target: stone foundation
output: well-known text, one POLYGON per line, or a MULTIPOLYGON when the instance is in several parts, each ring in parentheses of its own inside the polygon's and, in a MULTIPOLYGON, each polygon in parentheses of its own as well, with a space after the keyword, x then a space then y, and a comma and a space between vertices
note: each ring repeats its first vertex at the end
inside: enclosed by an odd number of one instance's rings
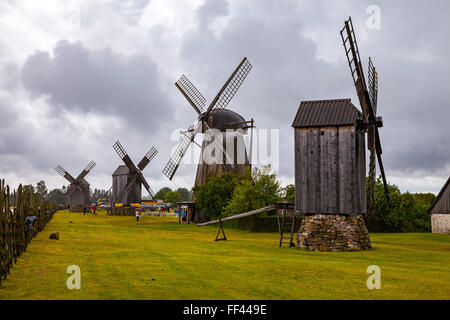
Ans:
POLYGON ((354 218, 346 215, 330 215, 318 214, 303 217, 301 225, 299 230, 297 239, 298 243, 298 248, 305 249, 312 251, 331 251, 335 252, 342 251, 353 251, 368 250, 372 249, 368 232, 362 216, 354 218))
POLYGON ((83 207, 82 205, 77 205, 79 206, 71 206, 70 208, 70 212, 84 212, 83 207))
POLYGON ((445 234, 450 234, 450 214, 431 214, 431 219, 432 233, 445 234))
POLYGON ((135 216, 136 212, 134 207, 130 207, 126 206, 128 207, 116 207, 112 208, 108 215, 117 216, 135 216))

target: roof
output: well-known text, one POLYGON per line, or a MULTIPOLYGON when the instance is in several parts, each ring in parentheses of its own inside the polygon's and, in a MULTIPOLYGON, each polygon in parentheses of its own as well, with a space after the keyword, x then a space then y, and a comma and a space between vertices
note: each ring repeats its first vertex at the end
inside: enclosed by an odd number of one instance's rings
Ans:
POLYGON ((211 118, 207 121, 210 128, 214 128, 223 131, 227 129, 231 129, 235 130, 240 128, 244 129, 248 127, 248 123, 241 123, 246 121, 242 116, 235 112, 231 110, 227 109, 217 110, 213 109, 210 114, 211 118))
POLYGON ((429 210, 427 211, 430 213, 441 197, 444 192, 450 184, 450 175, 443 187, 440 191, 436 197, 429 210))
POLYGON ((114 171, 113 176, 120 175, 128 175, 129 171, 128 167, 125 165, 119 165, 117 169, 114 171))
POLYGON ((352 104, 350 99, 335 99, 333 100, 326 100, 304 101, 301 102, 292 126, 295 128, 302 127, 338 126, 351 125, 355 125, 358 119, 363 119, 362 113, 352 104))

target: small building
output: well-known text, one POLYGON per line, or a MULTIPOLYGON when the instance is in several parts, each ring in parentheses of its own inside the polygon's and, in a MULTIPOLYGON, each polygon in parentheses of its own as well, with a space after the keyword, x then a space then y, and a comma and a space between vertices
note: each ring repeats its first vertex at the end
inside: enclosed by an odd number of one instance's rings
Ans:
POLYGON ((136 180, 131 188, 126 192, 121 192, 125 187, 130 179, 129 170, 126 165, 120 165, 115 171, 112 176, 112 200, 113 204, 121 204, 128 205, 134 203, 141 203, 142 197, 142 186, 140 181, 136 180))
POLYGON ((450 234, 450 176, 429 209, 429 213, 431 213, 431 224, 433 233, 450 234))
POLYGON ((179 223, 182 223, 181 216, 181 212, 183 209, 186 210, 186 219, 185 223, 189 224, 192 223, 198 224, 196 223, 200 222, 198 220, 198 216, 196 215, 196 211, 195 202, 189 201, 185 201, 181 202, 177 202, 178 208, 179 219, 179 223))
POLYGON ((352 104, 350 99, 302 101, 292 125, 295 131, 295 209, 298 214, 306 215, 325 214, 334 215, 339 214, 354 217, 366 214, 366 186, 365 131, 363 114, 352 104))

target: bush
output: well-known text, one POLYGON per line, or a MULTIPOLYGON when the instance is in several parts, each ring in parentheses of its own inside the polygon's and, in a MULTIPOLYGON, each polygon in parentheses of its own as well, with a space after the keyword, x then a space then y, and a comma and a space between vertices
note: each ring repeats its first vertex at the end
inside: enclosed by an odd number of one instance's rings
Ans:
POLYGON ((279 180, 277 182, 276 174, 271 172, 271 166, 269 165, 260 169, 256 168, 251 172, 252 180, 242 180, 236 185, 230 201, 224 209, 224 216, 230 216, 246 212, 264 207, 275 203, 281 201, 282 197, 282 191, 279 180))
POLYGON ((244 180, 245 176, 239 176, 232 173, 226 172, 217 177, 210 177, 200 186, 195 186, 193 189, 196 201, 196 206, 206 214, 210 218, 217 218, 223 215, 223 210, 230 200, 237 184, 239 180, 244 180))
POLYGON ((374 211, 372 215, 365 218, 367 229, 371 232, 431 232, 431 224, 430 217, 428 210, 436 197, 432 194, 412 194, 408 192, 402 194, 396 185, 388 185, 389 193, 391 201, 392 209, 390 210, 384 191, 384 187, 380 176, 376 183, 376 197, 374 211))

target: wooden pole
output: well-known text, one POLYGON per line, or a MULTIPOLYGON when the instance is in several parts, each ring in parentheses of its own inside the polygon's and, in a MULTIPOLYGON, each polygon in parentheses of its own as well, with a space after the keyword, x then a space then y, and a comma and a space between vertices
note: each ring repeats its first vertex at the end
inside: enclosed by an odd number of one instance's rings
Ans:
POLYGON ((215 220, 199 224, 196 225, 198 226, 204 226, 216 224, 222 222, 238 219, 266 212, 271 211, 276 209, 276 205, 270 205, 272 206, 265 207, 251 211, 244 213, 228 217, 226 217, 222 219, 215 220))

